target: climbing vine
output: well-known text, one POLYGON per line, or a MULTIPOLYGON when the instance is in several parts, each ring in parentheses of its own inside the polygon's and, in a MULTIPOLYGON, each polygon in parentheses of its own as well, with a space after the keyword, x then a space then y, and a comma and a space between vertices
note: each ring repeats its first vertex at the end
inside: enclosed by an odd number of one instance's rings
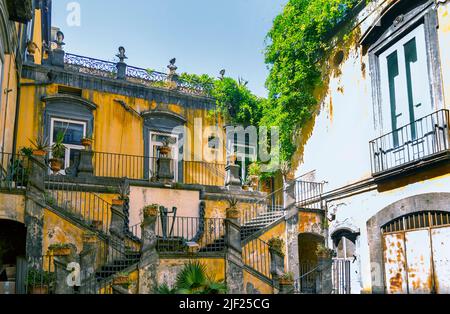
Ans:
POLYGON ((270 71, 266 84, 269 91, 269 100, 263 110, 260 124, 268 126, 280 126, 281 159, 289 162, 296 150, 296 133, 313 115, 317 102, 314 96, 314 91, 320 84, 320 65, 318 61, 325 51, 329 48, 330 34, 336 26, 346 18, 351 10, 359 1, 355 0, 290 0, 280 15, 275 18, 273 25, 267 36, 268 43, 266 48, 265 59, 270 71))

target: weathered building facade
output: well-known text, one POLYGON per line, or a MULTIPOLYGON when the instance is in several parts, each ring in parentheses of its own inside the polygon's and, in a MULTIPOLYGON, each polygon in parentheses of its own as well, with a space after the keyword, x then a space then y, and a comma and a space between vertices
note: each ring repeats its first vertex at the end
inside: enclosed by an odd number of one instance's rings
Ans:
POLYGON ((353 10, 353 15, 340 25, 331 39, 334 48, 322 59, 324 88, 318 94, 325 95, 315 116, 302 130, 302 159, 299 163, 298 174, 307 173, 316 180, 327 181, 321 199, 325 202, 328 231, 325 236, 329 247, 336 251, 335 261, 348 261, 344 269, 333 269, 334 281, 340 281, 339 289, 348 293, 449 293, 450 253, 449 246, 450 228, 449 122, 450 66, 450 2, 442 1, 364 1, 353 10))

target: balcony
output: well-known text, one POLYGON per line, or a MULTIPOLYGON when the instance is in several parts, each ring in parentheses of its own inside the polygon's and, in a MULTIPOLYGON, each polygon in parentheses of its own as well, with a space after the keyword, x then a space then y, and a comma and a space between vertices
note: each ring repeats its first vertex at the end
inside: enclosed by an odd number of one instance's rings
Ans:
POLYGON ((225 182, 225 164, 199 161, 177 160, 166 158, 162 158, 134 155, 87 151, 80 151, 78 160, 75 160, 71 167, 60 173, 70 176, 81 176, 81 171, 85 172, 87 168, 88 176, 108 178, 127 178, 131 180, 142 180, 154 182, 176 183, 211 186, 224 186, 225 182))
POLYGON ((370 147, 372 174, 375 178, 380 178, 397 174, 421 166, 430 165, 438 163, 449 158, 449 110, 443 109, 419 119, 410 124, 384 135, 370 142, 370 147))
MULTIPOLYGON (((128 82, 144 85, 144 86, 175 90, 181 93, 199 96, 209 96, 209 89, 203 85, 192 82, 185 81, 177 76, 176 78, 168 74, 127 65, 124 75, 124 79, 128 82)), ((116 80, 118 71, 117 67, 117 63, 73 54, 65 53, 64 58, 64 66, 67 70, 80 73, 103 77, 116 80)))

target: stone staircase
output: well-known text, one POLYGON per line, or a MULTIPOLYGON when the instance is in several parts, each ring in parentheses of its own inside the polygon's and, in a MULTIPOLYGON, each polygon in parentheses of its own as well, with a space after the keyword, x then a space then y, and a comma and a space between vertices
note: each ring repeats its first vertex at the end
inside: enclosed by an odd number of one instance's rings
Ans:
POLYGON ((134 265, 138 263, 140 259, 141 255, 139 252, 128 252, 123 254, 121 257, 117 257, 112 261, 102 266, 95 274, 96 279, 99 281, 110 278, 116 274, 121 272, 134 265))
MULTIPOLYGON (((269 211, 271 212, 266 212, 259 215, 255 218, 245 223, 241 228, 241 240, 244 241, 259 231, 271 225, 275 222, 284 217, 284 211, 269 211)), ((216 251, 218 252, 222 251, 225 247, 225 240, 223 236, 213 242, 201 248, 200 248, 199 252, 212 252, 216 251)))

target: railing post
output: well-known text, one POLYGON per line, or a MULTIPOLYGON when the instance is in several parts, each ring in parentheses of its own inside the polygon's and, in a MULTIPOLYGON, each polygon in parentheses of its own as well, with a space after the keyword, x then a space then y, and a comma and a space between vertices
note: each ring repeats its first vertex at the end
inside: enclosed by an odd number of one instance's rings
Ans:
POLYGON ((57 255, 53 254, 54 258, 55 273, 56 277, 55 290, 55 294, 74 294, 74 286, 80 286, 80 278, 79 269, 76 269, 76 267, 69 267, 71 262, 77 262, 76 251, 76 247, 71 243, 70 248, 68 253, 64 255, 57 255))
POLYGON ((44 180, 46 169, 47 169, 44 162, 44 157, 32 155, 29 159, 29 164, 30 170, 26 194, 25 217, 25 224, 27 228, 26 241, 26 252, 27 258, 31 266, 35 266, 33 263, 37 258, 42 256, 43 242, 43 223, 45 200, 45 184, 44 180))
POLYGON ((124 244, 123 241, 125 236, 124 232, 125 220, 125 215, 123 209, 124 205, 124 201, 120 200, 113 200, 113 203, 111 207, 111 220, 110 225, 109 232, 111 236, 110 246, 112 246, 110 249, 110 255, 114 255, 114 251, 122 252, 124 248, 124 244))
POLYGON ((117 79, 122 80, 126 80, 127 64, 123 61, 128 58, 125 55, 125 48, 121 46, 120 48, 119 46, 119 52, 116 56, 119 58, 119 62, 116 64, 117 72, 117 79))
POLYGON ((318 268, 316 280, 316 292, 319 294, 331 294, 333 289, 332 282, 332 258, 328 256, 318 256, 318 268))
POLYGON ((154 288, 157 284, 157 271, 159 260, 159 256, 156 247, 157 242, 156 227, 156 222, 158 214, 158 207, 147 207, 143 209, 144 220, 141 225, 142 242, 141 257, 139 264, 139 294, 148 294, 152 293, 154 288))
POLYGON ((242 186, 240 176, 240 166, 235 164, 234 164, 229 163, 225 168, 226 174, 225 185, 228 189, 232 190, 241 190, 242 186))
POLYGON ((81 294, 96 294, 96 282, 95 273, 97 266, 98 245, 98 241, 97 236, 93 233, 85 233, 83 236, 83 248, 80 254, 81 280, 81 294))
POLYGON ((283 206, 285 210, 291 209, 292 206, 296 204, 296 186, 297 188, 296 180, 291 180, 293 181, 284 181, 284 190, 283 192, 284 202, 283 206))
POLYGON ((54 66, 60 67, 64 67, 64 62, 65 52, 62 48, 65 43, 63 42, 64 38, 64 36, 63 32, 59 31, 57 33, 57 38, 55 42, 57 46, 56 48, 52 50, 51 55, 51 64, 54 66))
POLYGON ((91 177, 94 175, 94 171, 93 160, 94 152, 91 150, 80 150, 79 153, 80 158, 78 167, 77 172, 77 176, 82 178, 91 177))
POLYGON ((270 259, 271 259, 270 266, 270 272, 272 276, 273 286, 273 287, 281 292, 280 289, 280 280, 281 276, 285 273, 284 256, 282 253, 275 249, 271 247, 269 247, 270 259))
POLYGON ((225 234, 226 256, 226 282, 228 289, 228 293, 233 294, 243 294, 244 290, 243 269, 244 265, 242 255, 241 232, 241 228, 239 220, 240 216, 240 211, 236 208, 229 208, 226 213, 227 217, 225 221, 225 234))
POLYGON ((174 173, 170 163, 175 162, 171 159, 166 157, 159 157, 157 160, 157 169, 158 167, 157 176, 158 180, 164 183, 168 183, 174 180, 174 173))

